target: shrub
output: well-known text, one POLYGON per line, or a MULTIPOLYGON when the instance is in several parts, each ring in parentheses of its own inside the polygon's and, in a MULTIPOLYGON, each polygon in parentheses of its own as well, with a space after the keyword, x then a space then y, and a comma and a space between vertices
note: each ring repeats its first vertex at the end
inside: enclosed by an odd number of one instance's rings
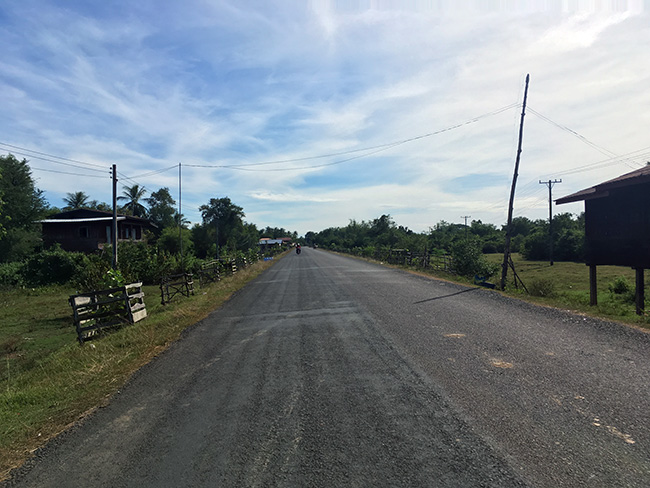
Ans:
POLYGON ((530 295, 538 297, 552 297, 556 295, 555 288, 555 284, 552 280, 548 279, 540 278, 536 278, 531 281, 527 288, 530 295))
POLYGON ((72 284, 76 287, 79 292, 88 292, 103 289, 104 278, 111 268, 111 252, 106 253, 85 255, 81 265, 71 280, 72 284))
POLYGON ((482 247, 480 243, 477 239, 464 239, 456 242, 452 247, 451 253, 453 258, 453 263, 455 271, 460 275, 468 277, 479 275, 487 279, 498 271, 499 265, 489 263, 485 258, 482 252, 482 247))
POLYGON ((619 276, 612 282, 607 286, 610 292, 618 295, 622 295, 631 292, 632 287, 628 280, 624 276, 619 276))
POLYGON ((0 286, 11 287, 24 286, 25 284, 24 277, 22 273, 23 263, 21 262, 12 262, 8 263, 0 263, 0 286))
POLYGON ((364 257, 369 258, 374 256, 376 251, 375 247, 373 246, 365 246, 361 251, 361 255, 364 257))
POLYGON ((613 297, 617 297, 620 301, 621 300, 625 303, 635 303, 635 290, 633 287, 625 277, 619 276, 612 282, 608 286, 608 288, 613 297))
POLYGON ((72 280, 79 270, 83 265, 83 254, 64 251, 60 247, 56 246, 48 250, 41 251, 27 259, 22 269, 22 273, 26 284, 30 286, 43 286, 51 284, 65 284, 72 280))
POLYGON ((520 252, 526 260, 549 260, 549 248, 548 233, 541 230, 538 230, 524 238, 521 244, 520 252))

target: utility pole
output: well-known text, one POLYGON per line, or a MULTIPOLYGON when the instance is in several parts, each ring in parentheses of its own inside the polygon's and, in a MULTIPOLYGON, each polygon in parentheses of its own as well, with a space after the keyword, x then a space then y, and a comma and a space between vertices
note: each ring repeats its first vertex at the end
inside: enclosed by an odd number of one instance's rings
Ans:
POLYGON ((220 259, 219 244, 219 222, 218 213, 215 217, 216 227, 216 259, 218 260, 220 259))
POLYGON ((113 164, 111 173, 112 177, 112 209, 113 213, 112 218, 112 242, 113 246, 112 268, 117 271, 118 259, 118 239, 117 216, 117 183, 118 181, 116 168, 116 164, 113 164))
POLYGON ((472 217, 470 216, 461 216, 462 220, 463 218, 465 222, 465 227, 466 241, 468 238, 468 229, 467 220, 472 217))
POLYGON ((179 171, 179 188, 178 190, 179 194, 178 215, 179 237, 179 244, 181 263, 181 267, 184 272, 183 250, 182 239, 182 212, 181 214, 182 208, 182 181, 181 165, 180 161, 178 165, 179 171))
POLYGON ((522 151, 523 129, 529 82, 529 74, 527 74, 525 82, 525 88, 520 123, 518 145, 514 172, 511 189, 506 230, 506 238, 504 250, 504 258, 502 266, 502 274, 500 286, 501 290, 505 290, 508 266, 511 260, 510 249, 512 226, 512 220, 515 192, 520 160, 520 156, 522 151))
POLYGON ((552 222, 552 187, 557 183, 562 183, 562 179, 556 180, 550 180, 550 179, 546 182, 540 180, 538 184, 543 184, 547 185, 549 193, 549 251, 550 265, 553 266, 553 245, 552 222))

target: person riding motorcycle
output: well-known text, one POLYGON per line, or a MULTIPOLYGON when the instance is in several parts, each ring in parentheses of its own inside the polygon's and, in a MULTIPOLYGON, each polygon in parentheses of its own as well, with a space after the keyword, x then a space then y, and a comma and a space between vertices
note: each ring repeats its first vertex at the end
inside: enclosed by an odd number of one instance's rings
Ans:
POLYGON ((297 244, 296 249, 296 253, 299 254, 301 253, 301 248, 300 244, 297 244))

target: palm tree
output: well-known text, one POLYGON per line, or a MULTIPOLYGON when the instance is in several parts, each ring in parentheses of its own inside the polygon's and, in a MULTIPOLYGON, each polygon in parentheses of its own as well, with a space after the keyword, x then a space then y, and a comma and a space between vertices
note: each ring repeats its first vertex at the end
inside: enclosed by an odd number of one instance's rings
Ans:
POLYGON ((147 210, 145 206, 139 203, 139 202, 144 196, 146 192, 145 188, 141 187, 137 184, 130 187, 126 186, 123 187, 123 192, 122 196, 117 197, 117 200, 126 200, 125 208, 128 208, 133 216, 142 217, 146 216, 147 210))
POLYGON ((65 209, 73 210, 83 208, 87 206, 88 202, 89 196, 82 191, 71 193, 67 193, 67 196, 63 200, 66 205, 65 209))

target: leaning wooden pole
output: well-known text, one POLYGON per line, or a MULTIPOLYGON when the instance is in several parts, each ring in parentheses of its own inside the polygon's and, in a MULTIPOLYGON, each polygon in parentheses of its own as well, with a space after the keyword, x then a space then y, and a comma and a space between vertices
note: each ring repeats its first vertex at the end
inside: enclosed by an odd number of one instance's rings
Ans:
POLYGON ((506 228, 506 237, 504 251, 504 257, 502 267, 502 274, 500 286, 501 290, 505 290, 508 269, 510 257, 510 250, 512 226, 512 218, 516 185, 520 160, 520 156, 522 151, 523 129, 529 82, 529 74, 526 75, 525 86, 519 132, 518 146, 509 202, 508 217, 506 228))

